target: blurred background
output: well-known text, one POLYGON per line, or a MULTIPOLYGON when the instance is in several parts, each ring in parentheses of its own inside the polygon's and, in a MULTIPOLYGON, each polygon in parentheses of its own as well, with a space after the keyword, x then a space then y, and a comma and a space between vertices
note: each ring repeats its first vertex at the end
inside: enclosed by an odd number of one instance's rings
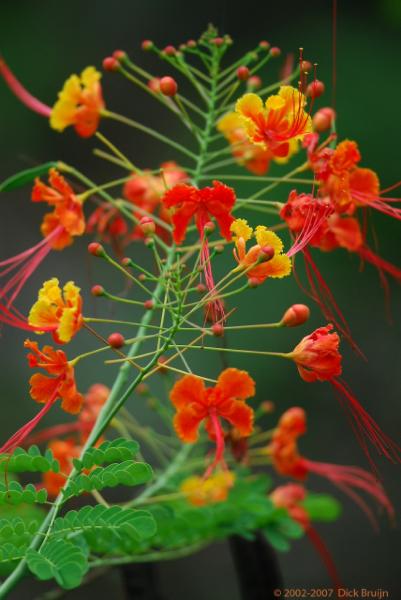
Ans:
MULTIPOLYGON (((103 58, 119 47, 158 76, 173 73, 168 66, 139 50, 142 39, 153 39, 161 47, 198 37, 210 21, 235 39, 231 55, 235 59, 264 39, 283 49, 282 59, 269 62, 261 74, 266 83, 276 81, 286 53, 305 48, 305 57, 318 63, 318 77, 326 83, 326 93, 315 106, 331 105, 332 29, 331 1, 321 0, 251 3, 219 0, 191 3, 180 0, 113 0, 55 2, 48 0, 1 1, 0 49, 13 70, 32 93, 51 106, 66 77, 90 64, 100 67, 103 58)), ((399 156, 401 80, 399 74, 401 51, 401 3, 394 0, 366 0, 362 2, 339 0, 337 46, 337 103, 339 136, 358 140, 364 163, 378 172, 384 188, 401 179, 401 162, 399 156)), ((400 287, 391 282, 392 321, 386 316, 384 296, 376 270, 368 265, 361 271, 357 257, 339 251, 326 255, 316 254, 316 259, 368 360, 367 364, 344 346, 344 377, 366 407, 390 436, 399 440, 401 379, 400 308, 400 287)), ((329 385, 302 383, 292 364, 263 360, 230 358, 230 365, 249 369, 258 383, 258 400, 270 400, 276 404, 276 413, 266 419, 266 427, 272 427, 283 410, 297 403, 307 409, 309 432, 301 442, 301 452, 313 460, 368 466, 329 385)), ((348 587, 383 588, 395 599, 401 586, 399 567, 399 525, 381 517, 381 532, 375 532, 359 509, 322 480, 311 478, 308 486, 315 491, 334 492, 344 505, 343 515, 337 525, 318 526, 348 587)), ((0 181, 21 169, 50 160, 65 160, 99 183, 122 176, 118 169, 92 155, 95 140, 83 140, 68 130, 62 136, 50 130, 46 122, 17 102, 0 80, 0 181)), ((161 580, 166 600, 240 598, 227 545, 219 544, 192 557, 161 566, 161 580)), ((37 410, 26 390, 29 373, 22 345, 25 333, 4 328, 0 345, 2 357, 0 440, 6 439, 37 410)), ((87 293, 94 282, 118 291, 123 283, 114 273, 85 258, 87 239, 77 239, 69 250, 51 254, 21 294, 20 310, 25 311, 43 281, 56 274, 62 282, 73 278, 86 292, 86 310, 104 314, 105 304, 95 305, 87 293)), ((2 195, 0 203, 0 258, 10 257, 38 242, 42 208, 31 204, 29 188, 2 195)), ((106 106, 180 139, 185 133, 170 114, 118 75, 106 73, 103 79, 106 106)), ((277 320, 290 304, 306 300, 293 279, 268 284, 243 296, 235 317, 238 322, 267 322, 277 320)), ((331 583, 324 568, 307 539, 296 541, 289 553, 279 555, 285 585, 291 587, 330 587, 331 583)), ((121 126, 106 123, 101 130, 140 167, 156 168, 165 160, 180 159, 163 146, 121 126)), ((325 321, 314 306, 310 323, 296 330, 255 333, 252 343, 256 349, 289 350, 305 335, 325 321)), ((376 213, 374 219, 381 256, 401 267, 400 223, 376 213)), ((70 600, 92 597, 123 597, 117 570, 100 578, 93 586, 64 594, 70 600)), ((95 381, 111 384, 116 373, 88 360, 79 371, 79 386, 83 392, 95 381)), ((386 489, 396 509, 400 507, 399 468, 379 459, 378 463, 386 489)), ((214 360, 202 354, 190 357, 204 374, 218 371, 214 360)), ((95 347, 91 338, 83 332, 70 351, 71 355, 95 347)), ((30 584, 17 590, 11 598, 35 598, 41 586, 30 584)), ((129 407, 140 417, 150 418, 139 398, 134 398, 129 407)), ((228 335, 230 345, 240 347, 247 340, 239 335, 228 335)), ((223 272, 232 261, 227 250, 217 268, 223 272)), ((46 423, 59 422, 65 417, 55 408, 46 423)), ((150 263, 148 252, 138 245, 132 250, 150 263)), ((285 200, 285 191, 280 190, 270 199, 285 200)), ((243 197, 249 188, 236 185, 237 194, 243 197)), ((286 166, 271 172, 286 173, 286 166)), ((249 213, 251 222, 260 222, 249 213)))

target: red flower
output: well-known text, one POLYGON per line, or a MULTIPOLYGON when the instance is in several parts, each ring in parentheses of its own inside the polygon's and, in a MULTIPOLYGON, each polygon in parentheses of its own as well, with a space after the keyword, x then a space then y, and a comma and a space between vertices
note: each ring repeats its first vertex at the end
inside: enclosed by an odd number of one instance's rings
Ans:
POLYGON ((80 447, 76 445, 75 441, 71 439, 65 440, 54 440, 50 442, 48 448, 52 451, 54 458, 58 460, 60 464, 60 472, 56 473, 50 471, 43 474, 43 486, 47 491, 50 497, 55 498, 63 487, 69 474, 73 467, 73 458, 78 458, 80 454, 80 447))
POLYGON ((309 335, 304 337, 290 354, 296 364, 301 377, 307 382, 331 380, 341 374, 341 363, 342 357, 339 351, 339 337, 337 333, 330 333, 334 326, 330 324, 317 329, 309 335))
POLYGON ((165 194, 162 200, 165 207, 172 210, 172 220, 174 228, 173 236, 176 243, 181 243, 185 238, 188 225, 192 218, 195 218, 195 222, 202 239, 204 232, 204 227, 211 217, 215 218, 217 222, 222 236, 229 240, 231 239, 230 225, 234 221, 231 212, 236 200, 235 194, 233 189, 217 181, 213 181, 213 187, 206 187, 202 189, 198 189, 193 186, 181 184, 175 186, 165 194))
POLYGON ((193 375, 187 375, 176 382, 170 393, 170 398, 177 411, 174 420, 174 426, 178 435, 182 441, 189 443, 195 442, 198 438, 198 430, 202 421, 206 421, 206 428, 211 439, 216 441, 216 454, 213 462, 206 474, 210 474, 217 464, 223 460, 224 448, 224 437, 220 421, 221 417, 235 427, 242 436, 249 436, 253 428, 253 410, 243 401, 255 395, 255 385, 253 379, 245 372, 234 368, 230 368, 223 371, 219 376, 216 386, 212 388, 206 388, 202 379, 193 375))
POLYGON ((306 499, 307 494, 305 489, 302 485, 289 483, 278 487, 271 493, 270 498, 274 505, 278 508, 285 508, 292 519, 300 524, 306 530, 309 526, 310 522, 308 513, 301 503, 306 499))

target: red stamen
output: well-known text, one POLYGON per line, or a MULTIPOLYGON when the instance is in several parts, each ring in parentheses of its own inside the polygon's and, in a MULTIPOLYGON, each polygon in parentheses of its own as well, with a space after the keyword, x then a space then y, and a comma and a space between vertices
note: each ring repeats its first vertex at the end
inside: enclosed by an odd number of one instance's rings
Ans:
POLYGON ((333 559, 326 545, 314 527, 310 526, 305 530, 306 534, 318 553, 322 560, 333 583, 336 591, 340 588, 344 587, 341 581, 340 577, 333 559))
POLYGON ((31 110, 47 118, 51 116, 52 109, 30 94, 18 80, 11 71, 3 59, 0 56, 0 72, 9 88, 20 101, 31 110))

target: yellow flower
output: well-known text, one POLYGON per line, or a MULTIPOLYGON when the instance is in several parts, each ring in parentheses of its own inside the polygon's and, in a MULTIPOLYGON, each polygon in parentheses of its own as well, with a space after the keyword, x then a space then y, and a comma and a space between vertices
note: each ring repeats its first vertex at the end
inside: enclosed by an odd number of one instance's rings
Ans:
POLYGON ((207 479, 197 476, 192 476, 184 480, 180 487, 181 492, 185 494, 188 502, 196 506, 202 506, 219 502, 223 502, 227 499, 230 488, 233 487, 235 480, 235 475, 229 471, 222 471, 213 475, 207 479))
POLYGON ((254 232, 245 219, 238 219, 232 223, 231 228, 236 249, 234 255, 241 269, 246 269, 246 276, 257 284, 263 283, 268 277, 277 278, 282 278, 290 274, 292 266, 290 258, 283 252, 283 242, 276 233, 261 225, 257 226, 254 232), (253 235, 255 236, 257 244, 254 245, 246 252, 246 243, 253 235), (269 249, 273 251, 273 257, 264 259, 264 249, 269 249))
POLYGON ((63 89, 59 92, 57 101, 53 107, 50 117, 50 126, 54 129, 61 132, 68 126, 73 125, 77 133, 82 137, 90 137, 96 132, 104 105, 100 83, 101 74, 93 67, 88 67, 79 75, 71 75, 64 84, 63 89))
POLYGON ((71 280, 61 289, 57 278, 52 278, 44 283, 38 294, 38 300, 32 307, 29 314, 28 319, 29 324, 37 329, 38 333, 51 332, 55 341, 59 343, 68 343, 82 326, 83 321, 82 316, 82 299, 80 295, 80 290, 71 280))

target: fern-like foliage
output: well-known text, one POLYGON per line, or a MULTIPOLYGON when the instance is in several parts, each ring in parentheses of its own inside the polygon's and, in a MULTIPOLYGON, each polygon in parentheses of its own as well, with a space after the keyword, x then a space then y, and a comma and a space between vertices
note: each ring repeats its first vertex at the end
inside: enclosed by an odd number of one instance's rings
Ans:
POLYGON ((54 578, 59 585, 65 589, 71 589, 79 586, 88 569, 87 555, 81 547, 68 540, 62 539, 55 539, 48 542, 39 550, 28 550, 26 557, 28 567, 33 574, 37 576, 39 580, 48 580, 54 578))
POLYGON ((75 459, 73 461, 75 467, 79 472, 83 469, 89 469, 96 465, 101 465, 109 463, 126 461, 135 457, 139 451, 139 444, 133 440, 127 440, 123 438, 117 438, 117 439, 103 442, 98 448, 90 447, 85 453, 82 459, 83 460, 75 459))
POLYGON ((12 481, 7 485, 0 482, 0 504, 7 504, 18 505, 22 503, 35 504, 33 503, 44 504, 47 500, 47 491, 44 489, 38 489, 32 484, 27 484, 24 488, 18 481, 12 481))
POLYGON ((5 454, 0 454, 0 471, 16 473, 27 472, 40 472, 42 473, 50 471, 57 473, 60 471, 60 466, 58 461, 53 456, 51 450, 46 450, 44 454, 42 454, 37 446, 33 445, 27 450, 20 448, 16 448, 11 455, 5 454))
POLYGON ((78 475, 70 481, 67 487, 63 490, 64 498, 67 499, 73 496, 78 496, 85 492, 89 492, 93 490, 101 490, 107 487, 113 487, 120 485, 135 486, 149 482, 153 476, 153 472, 151 468, 147 463, 135 462, 128 460, 121 463, 110 464, 106 467, 98 467, 86 474, 84 473, 78 475))

